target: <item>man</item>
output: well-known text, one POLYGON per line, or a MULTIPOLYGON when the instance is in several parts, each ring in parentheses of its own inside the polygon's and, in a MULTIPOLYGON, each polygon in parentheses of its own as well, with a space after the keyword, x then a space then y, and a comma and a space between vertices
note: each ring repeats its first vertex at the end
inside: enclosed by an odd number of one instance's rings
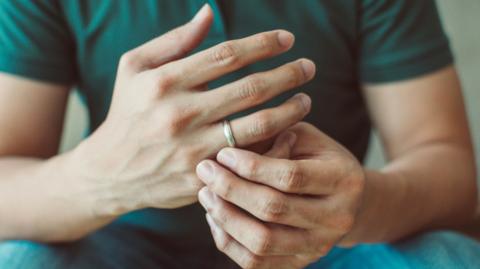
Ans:
POLYGON ((191 16, 204 1, 0 1, 0 100, 0 239, 0 265, 10 268, 224 268, 237 267, 247 268, 369 268, 373 267, 412 268, 471 267, 478 263, 472 258, 479 248, 475 242, 453 232, 435 232, 398 242, 421 231, 454 227, 470 219, 476 203, 474 158, 460 88, 448 46, 433 1, 393 0, 335 1, 209 1, 190 22, 167 32, 191 16), (68 90, 76 84, 89 107, 91 135, 71 152, 57 154, 68 90), (369 138, 370 118, 380 133, 390 163, 380 171, 372 171, 361 166, 369 138), (292 90, 308 82, 304 93, 292 90))

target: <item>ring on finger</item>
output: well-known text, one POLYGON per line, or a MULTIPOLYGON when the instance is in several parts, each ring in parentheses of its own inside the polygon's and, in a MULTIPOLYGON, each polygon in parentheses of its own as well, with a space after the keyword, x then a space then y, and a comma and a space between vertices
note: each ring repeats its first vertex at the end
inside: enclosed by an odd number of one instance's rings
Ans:
POLYGON ((225 137, 227 141, 229 147, 236 147, 236 143, 235 140, 230 123, 228 120, 224 120, 222 124, 223 125, 223 129, 225 137))

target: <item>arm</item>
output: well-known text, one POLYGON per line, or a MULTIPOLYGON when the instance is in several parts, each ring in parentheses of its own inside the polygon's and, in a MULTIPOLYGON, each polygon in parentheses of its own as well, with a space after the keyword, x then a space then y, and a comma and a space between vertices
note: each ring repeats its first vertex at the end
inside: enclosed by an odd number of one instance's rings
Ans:
POLYGON ((459 82, 454 68, 450 67, 430 75, 407 81, 382 85, 365 85, 365 94, 374 124, 378 128, 389 163, 379 171, 366 171, 366 179, 364 201, 358 216, 356 226, 349 237, 356 242, 392 241, 424 229, 447 228, 455 227, 471 218, 476 206, 476 176, 474 156, 459 82))
POLYGON ((73 184, 77 178, 72 177, 67 171, 69 154, 65 154, 56 156, 62 131, 65 108, 69 91, 68 86, 56 85, 29 80, 0 73, 0 220, 0 240, 13 238, 20 239, 48 240, 55 241, 59 239, 72 239, 101 223, 92 221, 88 208, 88 204, 75 202, 72 198, 78 196, 74 191, 73 184))

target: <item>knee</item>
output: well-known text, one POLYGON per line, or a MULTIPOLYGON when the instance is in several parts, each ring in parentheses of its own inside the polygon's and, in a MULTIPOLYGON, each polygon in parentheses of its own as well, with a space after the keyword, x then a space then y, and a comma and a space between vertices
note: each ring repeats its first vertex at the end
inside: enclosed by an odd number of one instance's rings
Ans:
POLYGON ((466 236, 456 232, 450 231, 435 231, 418 236, 392 245, 392 248, 396 250, 409 263, 416 266, 412 268, 471 268, 471 266, 477 264, 478 259, 477 256, 480 250, 480 243, 466 236))
POLYGON ((0 268, 10 268, 14 269, 27 268, 33 269, 48 268, 64 268, 66 265, 60 254, 54 248, 47 245, 28 241, 7 241, 3 242, 0 242, 0 268))
POLYGON ((437 231, 433 232, 427 233, 397 243, 393 245, 396 248, 403 250, 407 252, 432 252, 439 253, 446 252, 450 253, 453 251, 462 251, 462 247, 470 246, 471 247, 478 247, 478 243, 472 239, 462 234, 456 232, 450 231, 437 231))

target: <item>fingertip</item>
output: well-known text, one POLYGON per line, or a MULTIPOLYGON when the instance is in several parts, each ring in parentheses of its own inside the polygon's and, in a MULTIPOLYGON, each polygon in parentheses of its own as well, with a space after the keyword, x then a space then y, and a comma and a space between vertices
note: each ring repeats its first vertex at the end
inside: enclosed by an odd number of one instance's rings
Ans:
POLYGON ((278 42, 281 47, 285 49, 290 49, 293 45, 295 40, 295 36, 290 32, 285 30, 279 30, 277 34, 277 36, 278 42))
POLYGON ((228 148, 224 148, 217 153, 217 157, 216 158, 218 162, 228 167, 232 168, 235 166, 236 162, 236 156, 234 150, 234 148, 226 147, 228 148))
POLYGON ((197 176, 201 181, 207 185, 211 183, 212 182, 212 178, 214 175, 214 164, 209 160, 202 160, 196 167, 196 172, 197 176))
POLYGON ((191 22, 194 23, 198 23, 207 19, 208 18, 212 17, 213 13, 213 12, 209 4, 207 3, 200 8, 200 9, 192 19, 191 22))
POLYGON ((315 75, 316 71, 316 66, 314 62, 309 59, 304 58, 300 60, 301 62, 302 69, 307 80, 311 80, 315 75))
POLYGON ((310 111, 311 107, 311 97, 304 93, 297 93, 293 98, 293 99, 297 98, 297 100, 299 100, 303 106, 305 113, 307 113, 310 111))

